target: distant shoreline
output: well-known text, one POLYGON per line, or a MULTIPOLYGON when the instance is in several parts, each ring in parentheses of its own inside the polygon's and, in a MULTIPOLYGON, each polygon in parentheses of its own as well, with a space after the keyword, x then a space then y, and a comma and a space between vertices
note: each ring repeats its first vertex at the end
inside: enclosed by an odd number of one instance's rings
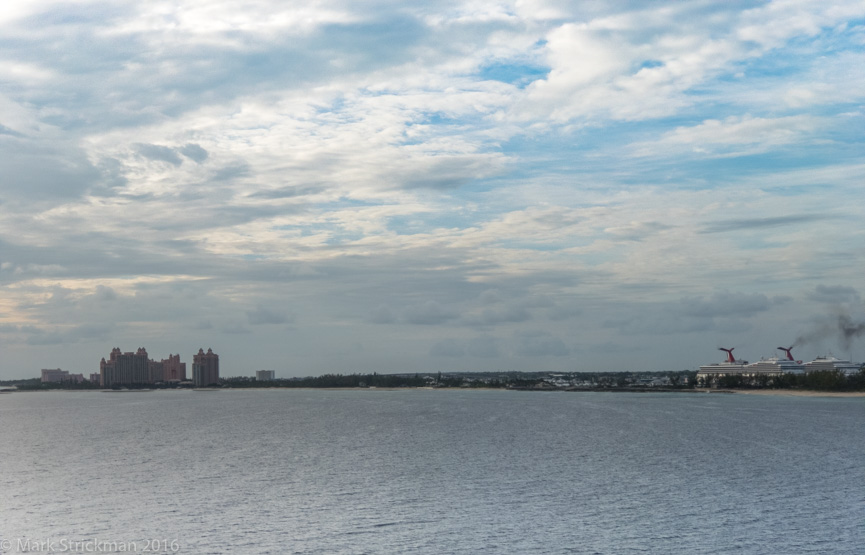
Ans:
POLYGON ((437 387, 374 387, 370 388, 344 387, 250 387, 234 388, 222 388, 204 389, 182 388, 113 390, 109 389, 61 389, 39 390, 6 390, 1 393, 70 392, 109 392, 124 393, 128 392, 227 391, 278 391, 291 390, 314 391, 416 391, 420 390, 465 391, 517 391, 540 392, 563 392, 568 393, 581 392, 604 393, 681 393, 704 394, 736 394, 774 396, 852 398, 865 398, 865 391, 831 391, 784 389, 713 389, 705 388, 683 389, 653 388, 597 388, 575 389, 511 388, 489 387, 437 387))
POLYGON ((865 397, 865 391, 830 391, 808 390, 780 389, 732 389, 728 390, 708 390, 708 392, 719 392, 752 395, 779 396, 810 397, 826 397, 849 398, 865 397))

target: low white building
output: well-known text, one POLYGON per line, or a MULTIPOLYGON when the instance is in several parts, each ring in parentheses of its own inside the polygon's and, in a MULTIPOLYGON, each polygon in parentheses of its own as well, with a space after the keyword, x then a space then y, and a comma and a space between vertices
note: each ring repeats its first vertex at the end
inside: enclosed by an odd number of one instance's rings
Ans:
POLYGON ((58 368, 59 369, 41 369, 41 383, 56 383, 71 382, 80 383, 85 380, 83 374, 71 374, 67 371, 62 370, 58 368))
POLYGON ((256 381, 271 381, 275 380, 275 370, 260 370, 256 372, 256 381))

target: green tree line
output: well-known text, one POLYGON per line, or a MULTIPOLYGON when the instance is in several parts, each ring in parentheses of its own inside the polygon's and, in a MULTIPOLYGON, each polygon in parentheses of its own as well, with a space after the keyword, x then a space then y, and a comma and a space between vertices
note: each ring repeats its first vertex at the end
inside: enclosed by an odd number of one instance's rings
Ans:
POLYGON ((852 375, 846 375, 843 371, 837 370, 816 371, 803 374, 795 374, 789 373, 775 376, 763 375, 754 376, 732 375, 727 375, 715 378, 708 377, 699 384, 708 387, 718 387, 728 389, 760 389, 764 388, 781 389, 796 389, 826 391, 860 391, 865 390, 865 367, 857 373, 852 375))

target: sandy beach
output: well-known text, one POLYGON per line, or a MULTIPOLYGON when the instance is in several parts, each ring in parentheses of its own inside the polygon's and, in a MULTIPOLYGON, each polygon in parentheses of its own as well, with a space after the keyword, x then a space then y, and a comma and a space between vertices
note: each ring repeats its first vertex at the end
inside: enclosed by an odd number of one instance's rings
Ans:
POLYGON ((865 397, 865 391, 838 392, 828 391, 776 389, 758 389, 748 390, 738 389, 739 390, 728 389, 704 390, 701 391, 720 393, 731 393, 751 395, 791 396, 814 397, 865 397))

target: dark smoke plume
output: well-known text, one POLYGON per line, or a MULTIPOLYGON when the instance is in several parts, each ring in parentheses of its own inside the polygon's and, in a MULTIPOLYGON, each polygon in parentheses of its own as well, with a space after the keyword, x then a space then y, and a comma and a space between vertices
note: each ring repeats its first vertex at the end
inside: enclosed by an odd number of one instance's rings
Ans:
POLYGON ((865 335, 865 322, 856 322, 846 313, 842 312, 833 319, 827 319, 809 332, 798 337, 794 343, 793 347, 799 346, 835 337, 840 345, 845 351, 850 350, 853 340, 865 335))
POLYGON ((848 315, 844 314, 839 316, 838 325, 840 331, 843 336, 841 339, 844 349, 849 351, 853 339, 863 336, 865 333, 865 322, 854 322, 848 315))

